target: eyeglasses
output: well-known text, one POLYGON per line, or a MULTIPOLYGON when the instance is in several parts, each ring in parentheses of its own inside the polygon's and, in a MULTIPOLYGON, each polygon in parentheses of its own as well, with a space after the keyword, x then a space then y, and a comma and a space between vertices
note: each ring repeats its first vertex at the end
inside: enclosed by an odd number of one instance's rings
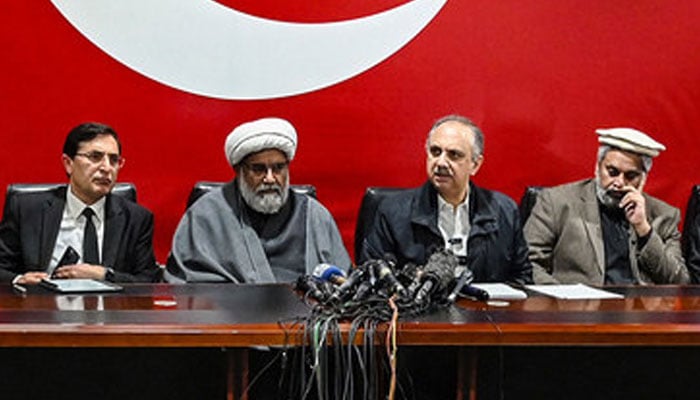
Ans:
POLYGON ((261 163, 244 163, 243 165, 254 175, 258 176, 262 176, 266 175, 268 171, 271 171, 274 175, 278 175, 286 171, 288 167, 288 162, 281 162, 268 165, 261 163))
POLYGON ((100 151, 92 151, 87 153, 76 153, 76 156, 81 156, 87 158, 91 163, 96 164, 100 163, 104 160, 105 156, 107 156, 109 163, 112 167, 122 167, 125 161, 125 159, 118 154, 107 153, 100 151))

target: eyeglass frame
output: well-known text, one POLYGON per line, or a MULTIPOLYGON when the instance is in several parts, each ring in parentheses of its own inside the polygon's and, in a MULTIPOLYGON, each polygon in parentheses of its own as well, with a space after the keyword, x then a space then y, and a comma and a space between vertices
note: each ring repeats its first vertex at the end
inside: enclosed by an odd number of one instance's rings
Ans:
POLYGON ((102 152, 101 151, 94 150, 86 153, 75 153, 75 156, 81 156, 86 158, 90 163, 95 164, 100 164, 104 159, 106 155, 109 163, 112 167, 119 168, 123 167, 125 162, 125 158, 119 154, 102 152))
POLYGON ((269 165, 264 163, 249 163, 245 162, 241 164, 253 175, 259 177, 265 176, 270 170, 274 176, 275 175, 278 176, 287 171, 289 166, 289 161, 284 161, 286 162, 273 163, 269 165))

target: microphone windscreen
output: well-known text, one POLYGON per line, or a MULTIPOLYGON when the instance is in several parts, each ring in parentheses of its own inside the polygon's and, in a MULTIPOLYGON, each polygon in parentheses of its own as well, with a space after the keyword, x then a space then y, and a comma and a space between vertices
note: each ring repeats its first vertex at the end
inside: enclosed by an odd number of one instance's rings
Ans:
POLYGON ((313 271, 312 275, 317 278, 324 281, 332 281, 336 283, 343 283, 341 281, 345 281, 346 275, 344 271, 337 266, 325 263, 323 263, 316 266, 313 271))
POLYGON ((458 265, 458 260, 451 252, 444 250, 433 253, 429 258, 423 270, 423 279, 430 279, 435 281, 436 286, 434 290, 438 291, 446 290, 454 279, 454 273, 455 269, 458 265))

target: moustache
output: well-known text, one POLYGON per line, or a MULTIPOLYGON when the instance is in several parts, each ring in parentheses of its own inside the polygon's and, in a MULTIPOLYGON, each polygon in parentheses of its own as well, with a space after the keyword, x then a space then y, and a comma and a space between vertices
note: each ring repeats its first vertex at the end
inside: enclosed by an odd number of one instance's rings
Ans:
POLYGON ((433 174, 439 176, 444 176, 449 177, 453 176, 453 175, 452 171, 448 168, 444 167, 435 167, 433 170, 433 174))
POLYGON ((616 200, 620 201, 628 192, 626 191, 617 190, 613 189, 609 189, 607 190, 606 191, 606 195, 616 200))
POLYGON ((112 184, 112 179, 108 177, 96 177, 91 180, 94 182, 101 185, 107 185, 112 184))
POLYGON ((274 184, 262 184, 257 188, 255 189, 255 193, 258 195, 262 195, 271 194, 268 192, 273 192, 278 195, 282 195, 282 188, 280 185, 274 184))

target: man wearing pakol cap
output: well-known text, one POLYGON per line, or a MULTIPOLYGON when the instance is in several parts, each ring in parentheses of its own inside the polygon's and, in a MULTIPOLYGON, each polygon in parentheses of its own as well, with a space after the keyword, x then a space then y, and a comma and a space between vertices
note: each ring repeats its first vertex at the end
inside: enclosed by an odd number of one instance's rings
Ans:
POLYGON ((224 282, 249 283, 292 282, 300 275, 312 273, 314 267, 321 263, 329 263, 347 269, 351 263, 337 227, 330 213, 316 199, 289 189, 289 163, 294 157, 297 146, 297 133, 288 121, 278 118, 265 118, 239 125, 228 136, 225 143, 225 153, 237 176, 233 180, 201 197, 186 212, 176 230, 164 278, 170 282, 224 282))
POLYGON ((593 285, 662 284, 684 284, 690 279, 681 254, 679 224, 680 210, 643 192, 653 160, 665 147, 642 132, 629 128, 596 129, 600 143, 594 178, 545 189, 540 194, 523 231, 529 246, 529 258, 533 266, 533 278, 537 284, 559 283, 563 284, 580 283, 593 285))

